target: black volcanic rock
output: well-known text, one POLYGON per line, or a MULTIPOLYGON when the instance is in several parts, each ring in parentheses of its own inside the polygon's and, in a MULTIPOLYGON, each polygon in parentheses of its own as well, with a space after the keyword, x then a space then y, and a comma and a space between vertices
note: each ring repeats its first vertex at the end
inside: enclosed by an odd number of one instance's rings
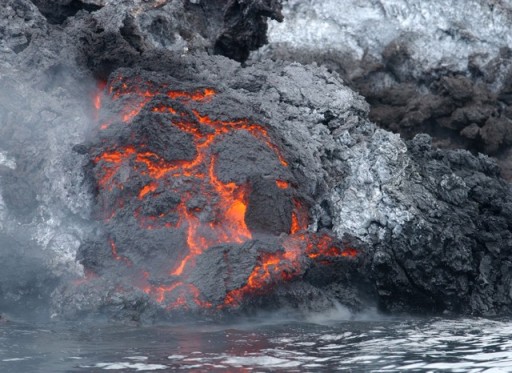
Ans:
POLYGON ((105 79, 110 72, 116 68, 124 66, 136 66, 138 56, 153 49, 168 50, 181 54, 193 51, 205 51, 226 56, 242 62, 248 58, 250 52, 266 44, 267 18, 282 20, 280 0, 204 0, 152 1, 128 0, 120 3, 111 1, 89 17, 78 17, 80 21, 68 23, 69 32, 83 33, 79 48, 83 48, 85 62, 96 75, 105 79), (87 23, 82 27, 81 22, 87 23))
POLYGON ((280 189, 275 182, 262 177, 258 177, 251 180, 252 191, 248 201, 248 210, 245 216, 245 220, 250 230, 254 232, 266 232, 274 234, 278 234, 282 232, 290 232, 292 223, 291 219, 292 213, 294 207, 289 189, 280 189))
POLYGON ((267 26, 266 17, 280 21, 284 19, 281 13, 281 0, 259 0, 255 1, 239 0, 231 0, 225 5, 224 21, 225 27, 215 42, 214 49, 215 54, 220 54, 241 62, 245 61, 249 56, 249 52, 258 49, 267 43, 267 26))
POLYGON ((61 24, 68 18, 75 15, 80 10, 91 11, 100 10, 101 6, 79 0, 31 0, 37 6, 39 10, 46 18, 50 24, 61 24))
POLYGON ((510 295, 508 290, 512 284, 510 277, 510 257, 512 240, 510 220, 511 213, 510 184, 498 180, 499 169, 495 163, 484 157, 474 158, 465 151, 442 152, 431 148, 429 136, 423 135, 415 137, 407 146, 417 165, 411 188, 427 190, 431 197, 424 194, 419 195, 414 204, 417 211, 416 216, 402 227, 399 235, 387 233, 381 242, 374 258, 373 269, 381 299, 389 310, 413 310, 417 312, 428 310, 445 310, 457 313, 472 313, 492 315, 510 312, 510 295), (429 175, 438 175, 435 179, 429 175))

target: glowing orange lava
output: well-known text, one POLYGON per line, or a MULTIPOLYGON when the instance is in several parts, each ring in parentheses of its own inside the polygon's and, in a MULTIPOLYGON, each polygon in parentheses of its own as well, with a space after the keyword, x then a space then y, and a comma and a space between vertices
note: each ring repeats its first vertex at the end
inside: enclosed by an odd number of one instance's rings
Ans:
POLYGON ((294 249, 290 251, 280 252, 272 254, 268 253, 263 254, 260 258, 259 264, 255 266, 252 272, 249 276, 246 285, 238 289, 233 290, 228 293, 224 300, 224 304, 230 306, 238 305, 247 295, 252 294, 261 295, 280 282, 292 280, 301 268, 297 260, 300 253, 294 249))
POLYGON ((139 199, 143 199, 148 193, 154 192, 157 190, 158 186, 158 184, 154 183, 150 183, 142 188, 139 193, 138 196, 139 199))
MULTIPOLYGON (((226 120, 214 119, 198 111, 196 104, 214 99, 216 91, 208 87, 190 92, 179 90, 170 90, 164 86, 142 81, 126 82, 119 76, 111 81, 107 90, 110 95, 109 99, 123 104, 118 117, 103 121, 98 129, 106 130, 114 123, 129 123, 147 106, 152 115, 160 115, 172 125, 191 136, 195 149, 193 159, 168 161, 156 153, 133 146, 115 146, 94 157, 96 177, 99 188, 106 191, 123 190, 126 170, 144 178, 144 186, 134 192, 139 201, 155 197, 166 188, 173 189, 174 181, 181 185, 193 181, 198 190, 178 190, 180 197, 173 211, 179 218, 172 222, 166 221, 167 211, 155 216, 143 216, 140 208, 135 213, 135 217, 142 228, 149 230, 172 227, 182 229, 185 234, 188 252, 176 263, 169 263, 169 283, 158 285, 151 283, 149 271, 140 274, 140 288, 157 302, 164 303, 167 309, 187 308, 192 303, 203 308, 211 308, 212 304, 204 300, 198 288, 187 282, 187 275, 196 262, 197 257, 213 246, 226 243, 241 244, 254 238, 245 221, 250 193, 250 186, 220 180, 216 172, 217 157, 211 146, 224 136, 236 131, 244 131, 273 151, 282 167, 288 167, 288 163, 278 147, 272 140, 267 128, 246 119, 226 120), (194 205, 194 192, 208 199, 208 219, 201 206, 194 205), (150 102, 157 96, 179 101, 181 105, 162 104, 160 98, 156 106, 150 102), (185 112, 178 108, 192 104, 193 108, 185 112)), ((280 282, 293 280, 302 270, 303 257, 307 260, 329 257, 355 257, 358 253, 353 249, 341 250, 330 236, 310 236, 307 232, 309 221, 307 208, 298 200, 293 200, 294 205, 289 236, 282 241, 282 249, 272 253, 261 253, 257 264, 249 275, 245 285, 228 293, 220 307, 237 305, 249 294, 262 294, 280 282)), ((130 260, 120 255, 114 241, 110 241, 112 257, 131 266, 130 260)), ((101 108, 103 94, 101 90, 93 99, 93 106, 98 112, 101 108)), ((292 184, 284 180, 275 180, 277 187, 284 190, 292 188, 292 184)), ((115 215, 115 211, 107 211, 105 215, 111 217, 115 215)))
POLYGON ((114 241, 113 240, 109 240, 111 248, 112 256, 116 261, 121 261, 125 263, 126 265, 130 266, 132 265, 131 261, 127 258, 123 257, 118 254, 117 247, 114 241))
POLYGON ((278 188, 283 189, 288 189, 290 186, 289 182, 280 180, 276 180, 276 184, 278 188))
POLYGON ((341 256, 346 257, 351 257, 353 258, 357 256, 358 255, 358 251, 356 249, 352 248, 346 248, 341 252, 341 256))

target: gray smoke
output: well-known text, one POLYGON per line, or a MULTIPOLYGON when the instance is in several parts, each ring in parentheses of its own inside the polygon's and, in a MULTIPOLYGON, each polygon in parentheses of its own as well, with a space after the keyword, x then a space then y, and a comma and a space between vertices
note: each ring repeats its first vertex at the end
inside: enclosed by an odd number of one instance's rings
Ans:
POLYGON ((28 2, 8 2, 0 7, 0 190, 0 261, 2 265, 0 272, 0 311, 32 310, 44 313, 50 295, 60 279, 82 276, 83 270, 75 260, 76 250, 85 234, 92 229, 89 219, 90 197, 83 185, 82 158, 71 150, 74 145, 84 140, 89 132, 93 121, 91 102, 95 84, 92 77, 75 68, 72 62, 72 50, 64 51, 42 41, 52 32, 35 6, 28 2))

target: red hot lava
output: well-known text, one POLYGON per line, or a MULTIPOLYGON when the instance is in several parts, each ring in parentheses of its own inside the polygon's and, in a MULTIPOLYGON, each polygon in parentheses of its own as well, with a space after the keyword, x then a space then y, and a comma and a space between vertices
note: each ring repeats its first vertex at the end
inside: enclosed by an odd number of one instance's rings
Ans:
MULTIPOLYGON (((130 126, 143 110, 161 118, 176 129, 189 136, 193 145, 192 154, 172 160, 153 150, 146 144, 117 144, 108 147, 94 156, 94 176, 98 185, 99 193, 117 193, 118 199, 114 204, 103 205, 103 214, 106 223, 117 216, 125 205, 126 198, 136 198, 141 204, 148 199, 158 198, 164 190, 176 192, 178 197, 175 204, 167 210, 150 216, 139 208, 132 213, 143 230, 176 229, 185 232, 186 252, 176 263, 168 263, 166 284, 151 282, 151 269, 145 269, 136 281, 144 292, 168 309, 184 309, 195 303, 200 308, 214 307, 189 280, 189 273, 194 268, 197 258, 210 248, 224 244, 241 244, 254 238, 246 222, 251 192, 250 182, 226 181, 219 177, 217 170, 218 155, 214 149, 216 143, 236 132, 243 132, 272 152, 280 168, 288 169, 288 163, 265 127, 246 119, 225 120, 215 119, 201 112, 201 106, 216 98, 217 92, 210 87, 191 90, 174 90, 165 85, 118 75, 104 89, 101 85, 93 100, 96 117, 100 117, 101 105, 106 102, 119 106, 119 113, 99 123, 100 132, 105 132, 113 126, 126 125, 130 126), (126 186, 126 171, 128 167, 130 179, 134 175, 144 182, 135 190, 126 186), (198 199, 207 201, 201 205, 198 199)), ((216 309, 238 305, 248 296, 261 295, 280 283, 290 281, 299 276, 306 260, 320 261, 335 257, 355 257, 358 253, 353 249, 342 249, 332 236, 307 233, 308 219, 306 208, 294 197, 289 231, 280 236, 282 251, 261 253, 244 286, 227 292, 223 304, 216 304, 216 309)), ((121 254, 114 239, 109 241, 113 259, 130 267, 133 263, 121 254)), ((293 189, 293 181, 276 178, 275 185, 279 190, 287 191, 293 189)))

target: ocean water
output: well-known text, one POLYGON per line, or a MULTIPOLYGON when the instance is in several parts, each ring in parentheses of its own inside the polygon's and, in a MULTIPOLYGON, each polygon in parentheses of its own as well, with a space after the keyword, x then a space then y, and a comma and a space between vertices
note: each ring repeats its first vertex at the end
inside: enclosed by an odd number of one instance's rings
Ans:
POLYGON ((388 318, 376 314, 336 318, 333 314, 296 319, 268 315, 226 323, 191 322, 175 324, 140 326, 93 324, 68 324, 56 323, 41 325, 16 322, 4 322, 0 324, 0 372, 123 372, 176 371, 201 372, 205 371, 222 372, 305 372, 326 371, 357 372, 395 372, 399 371, 418 372, 512 372, 512 323, 508 320, 494 320, 479 318, 388 318))

